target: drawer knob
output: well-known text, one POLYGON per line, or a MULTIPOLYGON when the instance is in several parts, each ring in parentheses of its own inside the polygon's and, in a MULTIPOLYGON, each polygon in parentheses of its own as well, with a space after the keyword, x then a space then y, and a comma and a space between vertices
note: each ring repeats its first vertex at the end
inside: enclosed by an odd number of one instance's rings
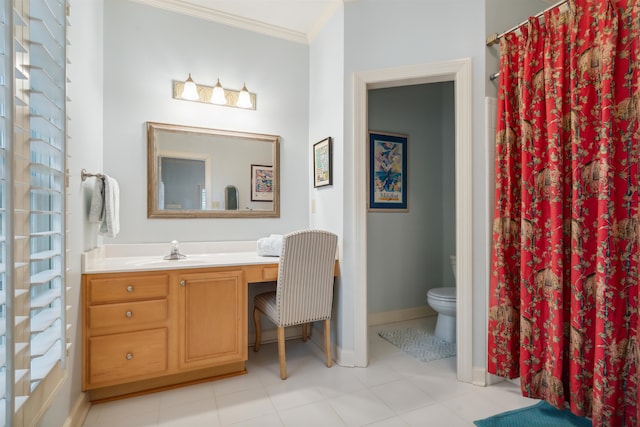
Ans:
POLYGON ((186 287, 186 282, 185 280, 181 280, 180 283, 180 285, 184 287, 185 285, 186 287))
POLYGON ((126 359, 129 360, 133 359, 133 354, 131 353, 127 353, 126 355, 126 359))
POLYGON ((132 314, 132 310, 131 312, 130 310, 125 313, 125 314, 127 318, 131 318, 133 313, 132 314))
POLYGON ((128 293, 129 292, 133 292, 134 288, 133 285, 128 285, 126 289, 128 293))

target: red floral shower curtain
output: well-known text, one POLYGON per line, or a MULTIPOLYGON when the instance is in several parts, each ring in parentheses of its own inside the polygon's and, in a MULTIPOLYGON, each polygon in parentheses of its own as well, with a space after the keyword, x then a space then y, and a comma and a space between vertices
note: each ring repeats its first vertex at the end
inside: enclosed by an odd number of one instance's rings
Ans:
POLYGON ((570 0, 566 13, 556 8, 545 13, 543 24, 533 17, 517 34, 511 33, 502 38, 496 146, 496 183, 489 321, 489 372, 505 377, 520 377, 523 395, 543 399, 560 408, 567 405, 573 413, 592 418, 594 426, 640 426, 639 347, 640 187, 640 8, 638 0, 570 0))

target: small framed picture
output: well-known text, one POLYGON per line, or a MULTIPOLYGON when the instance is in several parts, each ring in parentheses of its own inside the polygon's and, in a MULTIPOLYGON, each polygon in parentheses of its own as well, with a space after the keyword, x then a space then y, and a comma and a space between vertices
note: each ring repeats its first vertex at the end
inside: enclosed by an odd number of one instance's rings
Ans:
POLYGON ((328 137, 313 145, 313 162, 314 184, 314 188, 332 185, 332 137, 328 137))
POLYGON ((273 166, 261 165, 251 165, 251 201, 262 201, 273 202, 273 166))
POLYGON ((369 211, 387 211, 404 212, 408 211, 407 198, 407 147, 408 135, 393 134, 370 131, 368 148, 369 164, 369 179, 368 183, 369 189, 369 211))

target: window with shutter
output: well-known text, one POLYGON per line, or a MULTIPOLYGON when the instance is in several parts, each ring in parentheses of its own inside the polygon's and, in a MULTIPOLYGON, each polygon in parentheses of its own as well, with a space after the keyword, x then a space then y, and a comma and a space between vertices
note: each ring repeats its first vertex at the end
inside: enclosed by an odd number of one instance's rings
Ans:
POLYGON ((46 402, 62 379, 68 343, 66 335, 65 226, 66 94, 66 18, 67 4, 65 0, 0 0, 0 27, 2 34, 0 45, 0 383, 0 425, 17 426, 34 424, 42 410, 42 402, 46 402))
POLYGON ((0 29, 1 33, 0 40, 0 423, 5 424, 8 403, 7 394, 7 384, 11 379, 7 367, 7 355, 8 351, 7 340, 7 266, 9 261, 7 257, 7 246, 6 239, 8 230, 6 221, 8 209, 7 202, 7 170, 5 164, 8 157, 7 148, 8 136, 10 129, 12 104, 11 89, 12 84, 10 68, 12 63, 10 56, 12 35, 10 24, 8 17, 11 11, 10 4, 4 0, 0 10, 0 29))
POLYGON ((30 125, 30 260, 30 353, 31 389, 32 391, 62 357, 66 343, 64 335, 64 294, 65 289, 63 251, 64 195, 65 95, 65 8, 62 2, 55 0, 31 0, 29 17, 30 125))

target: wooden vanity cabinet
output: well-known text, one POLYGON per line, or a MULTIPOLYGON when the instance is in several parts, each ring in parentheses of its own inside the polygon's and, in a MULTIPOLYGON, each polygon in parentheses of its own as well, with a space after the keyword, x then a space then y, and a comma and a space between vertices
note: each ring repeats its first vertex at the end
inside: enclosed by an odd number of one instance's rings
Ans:
POLYGON ((208 378, 244 373, 247 356, 247 284, 243 269, 207 268, 200 269, 118 273, 85 274, 82 278, 83 358, 82 389, 90 391, 90 400, 96 401, 201 381, 208 378))

